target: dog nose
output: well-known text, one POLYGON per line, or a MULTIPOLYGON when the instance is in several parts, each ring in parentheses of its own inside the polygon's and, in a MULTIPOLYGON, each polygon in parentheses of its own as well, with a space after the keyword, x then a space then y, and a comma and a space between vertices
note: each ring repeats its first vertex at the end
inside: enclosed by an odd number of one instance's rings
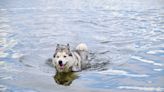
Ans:
POLYGON ((62 63, 61 59, 59 62, 59 65, 63 64, 62 63))

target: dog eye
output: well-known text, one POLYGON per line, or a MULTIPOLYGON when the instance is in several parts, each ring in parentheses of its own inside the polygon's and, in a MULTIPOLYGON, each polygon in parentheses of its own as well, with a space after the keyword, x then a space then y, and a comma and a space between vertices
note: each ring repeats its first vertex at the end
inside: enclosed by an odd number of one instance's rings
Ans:
POLYGON ((71 52, 69 55, 70 56, 72 56, 71 52))
POLYGON ((67 56, 64 56, 65 59, 67 56))

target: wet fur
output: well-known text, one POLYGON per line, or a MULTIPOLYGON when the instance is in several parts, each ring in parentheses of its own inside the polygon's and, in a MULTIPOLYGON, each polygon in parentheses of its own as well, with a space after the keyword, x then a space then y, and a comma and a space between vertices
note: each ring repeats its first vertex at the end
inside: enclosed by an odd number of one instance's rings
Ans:
POLYGON ((69 44, 65 45, 61 45, 57 44, 54 56, 53 57, 53 64, 55 67, 58 73, 59 72, 64 72, 77 71, 81 71, 84 67, 85 69, 85 67, 88 62, 88 49, 86 45, 84 44, 79 44, 76 48, 76 50, 70 50, 70 48, 69 44), (62 62, 64 66, 65 67, 61 69, 61 66, 59 65, 59 61, 63 61, 62 62))

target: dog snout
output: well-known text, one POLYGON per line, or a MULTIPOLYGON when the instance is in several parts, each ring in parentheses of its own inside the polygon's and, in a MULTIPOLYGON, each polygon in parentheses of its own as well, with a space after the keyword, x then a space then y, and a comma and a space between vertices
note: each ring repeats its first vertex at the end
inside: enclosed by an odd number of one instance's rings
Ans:
POLYGON ((63 62, 60 60, 59 61, 59 65, 62 65, 63 62))

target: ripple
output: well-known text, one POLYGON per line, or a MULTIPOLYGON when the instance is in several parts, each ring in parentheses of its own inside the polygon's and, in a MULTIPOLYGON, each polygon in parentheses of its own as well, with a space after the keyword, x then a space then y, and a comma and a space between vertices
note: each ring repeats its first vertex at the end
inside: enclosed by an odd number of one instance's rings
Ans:
POLYGON ((11 76, 0 76, 0 80, 2 80, 13 79, 13 77, 11 76))
POLYGON ((142 57, 137 56, 133 56, 130 58, 138 60, 145 63, 149 63, 154 65, 157 66, 162 66, 164 65, 160 63, 156 63, 155 61, 143 59, 142 57))
POLYGON ((163 71, 163 69, 152 69, 155 71, 163 71))
POLYGON ((3 58, 7 57, 9 54, 4 52, 0 52, 0 57, 3 58))
POLYGON ((89 21, 79 20, 74 22, 78 23, 83 24, 91 25, 99 27, 103 27, 108 28, 108 26, 101 24, 99 23, 101 22, 89 21))
POLYGON ((7 87, 3 85, 0 85, 0 92, 5 92, 7 89, 7 87))
POLYGON ((5 32, 5 30, 0 29, 0 36, 2 37, 6 37, 9 33, 10 32, 5 32))
POLYGON ((14 47, 17 43, 17 41, 13 39, 9 40, 11 41, 6 41, 4 45, 4 47, 10 49, 14 47))
MULTIPOLYGON (((1 69, 0 73, 1 75, 1 72, 20 72, 24 70, 20 70, 16 68, 17 67, 12 64, 14 63, 9 63, 6 61, 0 61, 0 71, 1 69)), ((8 75, 7 77, 9 77, 8 75)), ((2 75, 3 75, 4 74, 2 74, 2 75)))
POLYGON ((4 61, 0 61, 0 65, 4 65, 6 63, 4 61))
POLYGON ((14 53, 14 55, 13 53, 11 57, 14 58, 19 58, 23 56, 23 54, 18 53, 14 53))
POLYGON ((17 43, 17 41, 13 39, 8 40, 5 38, 0 38, 0 46, 4 48, 0 48, 3 50, 5 50, 13 48, 17 43))
POLYGON ((8 28, 11 27, 7 24, 0 24, 0 29, 4 28, 8 28))
POLYGON ((130 86, 120 86, 117 88, 122 89, 128 89, 135 90, 148 91, 153 91, 154 92, 155 91, 160 92, 164 91, 164 88, 158 87, 144 87, 130 86))
POLYGON ((164 50, 151 50, 153 51, 148 51, 147 54, 158 54, 159 53, 164 54, 164 50))
POLYGON ((101 41, 100 43, 104 44, 112 42, 110 41, 101 41))
POLYGON ((122 70, 117 70, 109 69, 111 70, 102 71, 98 73, 104 74, 115 75, 119 75, 131 77, 148 77, 150 75, 142 74, 131 74, 126 71, 122 70))

